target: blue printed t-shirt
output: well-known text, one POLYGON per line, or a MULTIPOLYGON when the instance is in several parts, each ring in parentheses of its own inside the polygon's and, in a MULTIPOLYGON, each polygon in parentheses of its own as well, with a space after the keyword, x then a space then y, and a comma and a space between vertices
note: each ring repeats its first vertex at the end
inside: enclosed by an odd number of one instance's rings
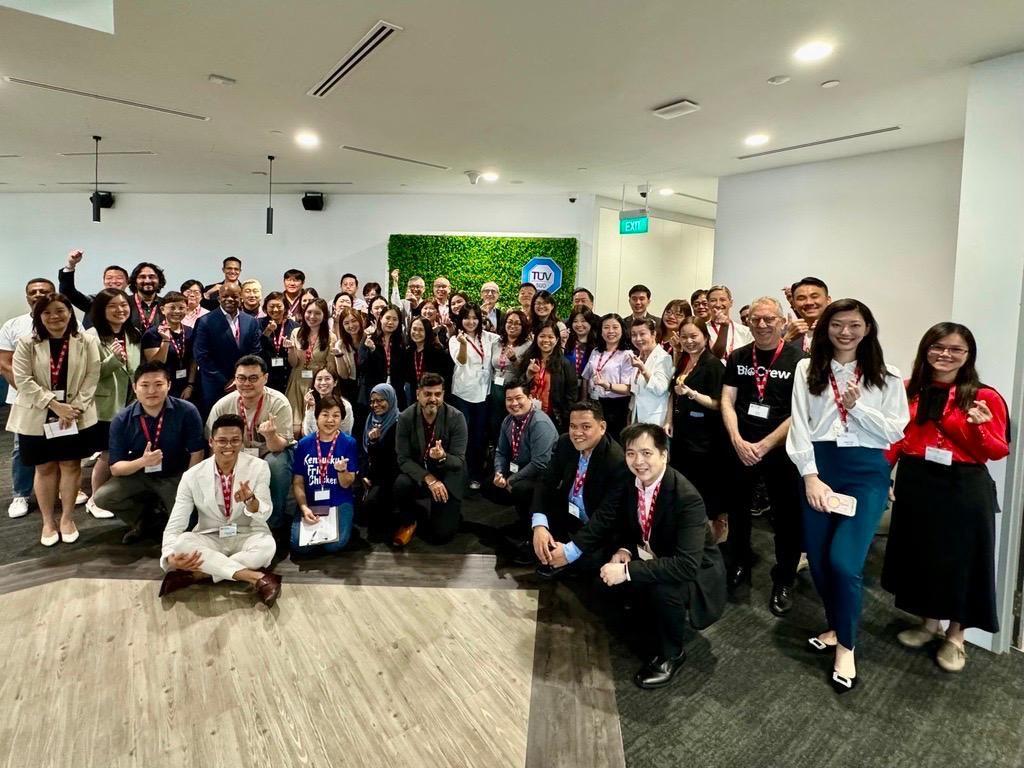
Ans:
MULTIPOLYGON (((343 504, 352 504, 354 499, 351 488, 346 489, 339 485, 337 473, 332 462, 328 464, 323 474, 326 482, 322 483, 318 465, 317 443, 319 439, 318 433, 314 432, 300 440, 296 445, 292 470, 294 475, 303 475, 308 506, 337 506, 343 504), (326 501, 316 501, 314 497, 315 491, 326 489, 330 490, 330 498, 326 501)), ((334 459, 348 458, 348 471, 355 473, 358 469, 358 447, 354 438, 344 433, 339 433, 333 456, 334 459)), ((325 461, 331 449, 331 443, 320 441, 320 453, 325 461)))

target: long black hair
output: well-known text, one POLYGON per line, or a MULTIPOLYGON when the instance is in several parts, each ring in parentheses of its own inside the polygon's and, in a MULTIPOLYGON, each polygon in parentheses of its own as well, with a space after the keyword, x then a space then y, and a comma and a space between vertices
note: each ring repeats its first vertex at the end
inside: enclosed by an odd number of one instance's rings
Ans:
POLYGON ((958 370, 954 383, 956 390, 955 400, 956 406, 965 412, 971 407, 981 385, 976 368, 977 346, 973 333, 964 325, 952 322, 940 322, 926 331, 919 344, 911 375, 907 387, 908 400, 920 396, 933 382, 933 369, 927 358, 929 347, 945 337, 956 334, 962 337, 968 348, 968 353, 962 367, 958 370))
MULTIPOLYGON (((90 311, 92 325, 100 339, 107 343, 114 338, 115 334, 106 316, 107 307, 114 298, 121 297, 131 306, 128 294, 119 289, 108 288, 100 291, 94 296, 90 311)), ((129 317, 122 326, 121 331, 125 336, 128 342, 139 343, 141 339, 139 331, 131 321, 130 312, 129 317)))
POLYGON ((604 352, 608 351, 606 342, 603 337, 603 326, 606 321, 613 320, 618 324, 620 331, 620 337, 615 349, 609 351, 613 351, 625 350, 629 348, 630 341, 628 332, 623 318, 618 314, 613 312, 604 315, 600 319, 597 338, 595 343, 598 350, 604 352))
POLYGON ((70 316, 65 333, 65 338, 78 335, 78 322, 71 302, 64 294, 50 293, 39 300, 33 305, 31 313, 33 330, 37 339, 44 340, 52 338, 42 321, 42 314, 52 303, 60 303, 67 308, 70 316))
MULTIPOLYGON (((306 307, 315 306, 322 311, 322 318, 318 332, 317 345, 321 351, 328 349, 330 344, 331 316, 325 300, 316 298, 306 307)), ((297 336, 300 349, 304 351, 308 347, 311 328, 308 324, 305 317, 306 312, 304 309, 301 319, 297 336)), ((309 289, 303 292, 308 293, 309 289)))
POLYGON ((582 316, 590 328, 584 346, 583 360, 587 359, 597 343, 597 339, 600 333, 601 319, 594 313, 584 307, 571 311, 567 323, 569 327, 569 338, 564 351, 566 355, 572 353, 579 344, 576 331, 571 327, 577 316, 582 316))
POLYGON ((479 304, 472 302, 467 302, 459 313, 455 316, 455 326, 457 331, 462 332, 481 340, 484 329, 484 324, 483 315, 479 304), (467 316, 471 311, 477 319, 477 326, 475 332, 469 332, 464 329, 464 322, 467 316))
POLYGON ((820 395, 829 384, 829 376, 834 352, 833 345, 829 336, 829 325, 835 315, 842 312, 856 312, 862 316, 866 326, 866 333, 857 346, 856 357, 862 380, 867 385, 881 390, 885 385, 885 378, 889 373, 886 367, 882 350, 878 340, 878 326, 870 309, 857 299, 845 298, 833 302, 827 306, 816 324, 812 341, 811 353, 807 379, 809 392, 813 395, 820 395))

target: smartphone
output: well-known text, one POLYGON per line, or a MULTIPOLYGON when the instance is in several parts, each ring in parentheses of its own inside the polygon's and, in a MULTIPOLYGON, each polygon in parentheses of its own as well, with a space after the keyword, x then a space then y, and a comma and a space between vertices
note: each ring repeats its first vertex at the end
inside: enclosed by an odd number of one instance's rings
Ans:
POLYGON ((855 497, 843 494, 831 492, 826 497, 826 511, 830 513, 853 517, 856 511, 857 501, 855 497))

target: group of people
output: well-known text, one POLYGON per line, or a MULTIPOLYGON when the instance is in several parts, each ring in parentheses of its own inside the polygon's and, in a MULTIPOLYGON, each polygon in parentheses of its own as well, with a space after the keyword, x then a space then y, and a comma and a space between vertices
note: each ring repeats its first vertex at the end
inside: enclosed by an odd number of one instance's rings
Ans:
POLYGON ((94 457, 88 510, 126 522, 125 542, 161 539, 162 596, 204 579, 246 581, 268 606, 280 596, 281 579, 269 566, 282 548, 295 558, 344 550, 361 519, 373 536, 403 548, 416 536, 436 545, 458 533, 464 499, 473 492, 516 509, 518 523, 508 542, 514 559, 553 579, 568 573, 595 573, 610 588, 621 584, 651 622, 656 645, 634 680, 645 689, 667 685, 684 663, 684 624, 706 628, 725 610, 726 594, 752 581, 751 512, 758 491, 767 493, 775 539, 769 610, 786 617, 803 553, 825 608, 825 630, 808 641, 808 650, 832 656, 826 677, 839 694, 859 683, 855 657, 865 559, 883 513, 895 498, 882 584, 921 624, 898 634, 901 644, 919 649, 938 639, 937 664, 951 672, 965 667, 963 632, 969 626, 995 632, 994 537, 995 492, 985 464, 1008 454, 1007 408, 1000 394, 978 381, 975 338, 962 324, 940 323, 924 333, 909 380, 885 362, 874 314, 859 299, 832 300, 822 279, 800 278, 778 298, 756 297, 733 319, 733 293, 722 284, 667 302, 660 317, 649 313, 651 290, 640 284, 629 289, 630 314, 596 313, 592 291, 576 288, 568 316, 559 318, 554 296, 525 282, 512 305, 502 309, 498 284, 487 282, 472 297, 438 275, 428 297, 424 277, 391 275, 390 295, 347 272, 329 306, 295 268, 283 272, 281 289, 265 293, 257 280, 242 280, 240 259, 224 258, 222 279, 212 284, 190 279, 167 293, 164 271, 153 263, 107 267, 99 293, 86 295, 74 283, 82 251, 71 251, 56 284, 40 277, 25 286, 29 310, 0 327, 0 371, 10 384, 8 431, 15 433, 10 517, 24 516, 33 489, 42 517, 41 545, 75 542, 83 460, 94 457))

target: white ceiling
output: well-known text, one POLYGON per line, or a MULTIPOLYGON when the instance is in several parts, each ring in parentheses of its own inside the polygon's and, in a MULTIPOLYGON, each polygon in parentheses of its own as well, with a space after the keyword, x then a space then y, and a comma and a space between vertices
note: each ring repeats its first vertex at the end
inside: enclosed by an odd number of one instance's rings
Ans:
MULTIPOLYGON (((1024 3, 950 0, 830 0, 714 1, 520 0, 338 1, 138 0, 115 3, 115 35, 0 7, 0 74, 208 115, 203 122, 0 81, 0 153, 21 156, 0 159, 0 192, 86 190, 58 183, 92 181, 93 159, 60 157, 59 152, 91 152, 91 134, 101 134, 104 151, 151 150, 157 155, 101 158, 101 185, 124 192, 258 192, 266 189, 266 154, 276 154, 275 181, 352 181, 352 186, 302 185, 280 191, 316 188, 326 192, 595 193, 614 198, 646 181, 714 201, 718 176, 961 137, 969 64, 1024 48, 1024 3), (379 18, 403 26, 323 101, 305 94, 379 18), (765 150, 895 125, 898 132, 740 161, 745 135, 762 131, 773 136, 765 150), (790 55, 798 45, 813 38, 833 41, 836 53, 821 64, 797 64, 790 55), (342 151, 342 143, 451 166, 445 171, 342 151), (697 101, 702 111, 668 122, 648 112, 680 97, 697 101), (302 127, 319 133, 323 145, 313 152, 296 148, 291 136, 302 127), (470 187, 463 170, 499 170, 499 182, 470 187), (238 84, 226 88, 206 82, 210 72, 233 77, 238 84), (768 76, 790 74, 788 85, 769 86, 768 76), (840 87, 825 91, 818 83, 839 78, 840 87)), ((714 218, 714 205, 676 196, 656 199, 658 207, 714 218)))

